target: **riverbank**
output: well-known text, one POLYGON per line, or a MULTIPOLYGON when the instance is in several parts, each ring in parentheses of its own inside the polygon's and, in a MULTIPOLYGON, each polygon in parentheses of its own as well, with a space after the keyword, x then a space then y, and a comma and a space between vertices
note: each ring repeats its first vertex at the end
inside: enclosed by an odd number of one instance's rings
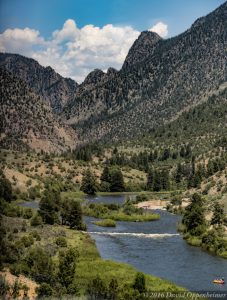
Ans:
MULTIPOLYGON (((40 247, 45 251, 51 251, 52 258, 56 266, 58 265, 59 253, 61 250, 65 251, 70 248, 73 248, 77 250, 79 254, 79 258, 76 265, 75 276, 75 282, 78 288, 79 294, 84 295, 91 281, 98 276, 101 278, 105 285, 108 285, 112 279, 116 279, 119 285, 119 289, 123 290, 125 286, 132 287, 137 271, 135 268, 129 265, 108 260, 103 260, 98 252, 95 242, 88 233, 70 229, 65 226, 59 225, 42 225, 34 227, 30 225, 30 221, 19 218, 4 217, 4 226, 9 230, 9 234, 13 235, 13 244, 25 240, 25 237, 35 236, 40 238, 33 239, 30 245, 28 245, 22 250, 24 251, 23 256, 26 256, 33 249, 40 247), (60 237, 65 240, 64 247, 56 241, 60 237), (19 231, 15 230, 16 227, 19 231)), ((149 275, 145 275, 147 289, 154 291, 184 291, 185 289, 165 280, 149 275)), ((8 265, 11 273, 15 275, 23 274, 22 270, 26 270, 26 276, 32 278, 32 276, 23 264, 23 260, 19 259, 20 260, 16 263, 8 265)))
POLYGON ((150 200, 146 201, 140 202, 134 205, 138 208, 140 208, 152 210, 166 210, 167 206, 170 202, 171 201, 165 200, 150 200))

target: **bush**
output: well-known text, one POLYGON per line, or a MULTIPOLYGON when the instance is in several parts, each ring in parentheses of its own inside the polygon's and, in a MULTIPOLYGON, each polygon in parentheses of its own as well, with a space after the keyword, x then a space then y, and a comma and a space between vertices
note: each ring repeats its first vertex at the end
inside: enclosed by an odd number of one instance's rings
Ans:
POLYGON ((142 193, 136 196, 136 203, 142 202, 147 200, 148 198, 148 196, 146 194, 142 193))
POLYGON ((105 220, 95 221, 93 222, 95 225, 105 227, 116 227, 116 221, 115 221, 111 219, 103 219, 105 220))
POLYGON ((33 214, 32 209, 30 208, 25 208, 23 212, 23 217, 24 219, 28 219, 32 218, 33 214))
POLYGON ((37 240, 35 241, 40 241, 41 239, 41 238, 37 231, 35 230, 33 230, 29 235, 33 237, 35 239, 37 240))
POLYGON ((40 283, 45 282, 49 282, 52 280, 53 274, 53 262, 51 257, 47 251, 40 247, 32 247, 28 252, 25 258, 25 262, 30 269, 29 272, 32 277, 38 282, 40 283))
POLYGON ((31 246, 32 244, 33 246, 34 241, 33 237, 31 235, 29 236, 24 236, 21 238, 21 242, 23 243, 26 248, 31 246))
POLYGON ((75 275, 75 271, 76 265, 79 255, 78 251, 77 250, 73 248, 70 248, 65 251, 61 251, 59 254, 59 265, 58 278, 61 284, 67 288, 73 283, 75 275))
POLYGON ((42 225, 43 221, 42 223, 42 217, 37 213, 31 218, 30 225, 33 226, 37 226, 42 225))
POLYGON ((65 238, 63 237, 58 237, 55 242, 56 242, 56 244, 60 247, 67 247, 67 242, 65 238))
POLYGON ((37 288, 36 289, 36 290, 38 297, 48 297, 52 295, 53 293, 53 291, 51 287, 48 283, 41 283, 39 287, 37 288))
POLYGON ((133 287, 136 291, 137 289, 139 293, 144 293, 146 290, 145 275, 143 273, 139 272, 136 275, 135 280, 133 286, 133 287))

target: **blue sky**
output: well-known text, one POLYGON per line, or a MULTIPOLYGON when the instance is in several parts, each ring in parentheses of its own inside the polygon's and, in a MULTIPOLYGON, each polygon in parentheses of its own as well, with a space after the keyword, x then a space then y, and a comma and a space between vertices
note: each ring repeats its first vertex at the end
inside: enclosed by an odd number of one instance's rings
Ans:
POLYGON ((85 77, 90 70, 95 67, 105 70, 109 66, 115 67, 119 69, 128 50, 131 44, 141 31, 152 29, 152 28, 165 38, 174 36, 186 30, 197 18, 207 14, 226 1, 220 0, 35 0, 0 0, 0 51, 15 52, 36 58, 42 65, 51 65, 64 76, 70 76, 80 81, 85 77), (63 62, 64 66, 62 68, 58 67, 57 61, 67 54, 75 55, 75 67, 78 71, 73 73, 66 65, 67 59, 63 62), (97 51, 102 52, 104 57, 100 56, 100 62, 89 63, 93 57, 98 56, 97 51), (53 33, 57 31, 60 32, 61 40, 58 35, 57 43, 53 33), (117 40, 120 35, 119 42, 123 49, 118 49, 117 40), (95 48, 94 44, 93 39, 97 39, 97 47, 95 48), (109 48, 108 53, 104 53, 105 47, 109 48), (112 60, 108 59, 108 55, 112 55, 112 60), (104 27, 110 23, 112 27, 104 27), (87 53, 91 51, 91 58, 87 53), (57 58, 54 62, 54 54, 57 58), (87 47, 86 53, 83 51, 87 47), (111 34, 111 43, 109 39, 111 34), (116 55, 116 61, 113 60, 116 55), (154 27, 158 22, 158 26, 154 27), (86 27, 90 25, 93 27, 86 27), (124 32, 120 31, 122 28, 124 32))
POLYGON ((163 20, 169 24, 169 35, 173 36, 185 30, 199 17, 205 15, 213 10, 224 2, 226 2, 222 0, 134 0, 0 0, 0 30, 1 32, 8 28, 13 28, 17 27, 21 28, 28 27, 38 29, 44 37, 48 37, 56 28, 60 28, 66 19, 74 19, 79 27, 89 24, 100 26, 111 23, 117 25, 130 25, 140 31, 148 29, 158 20, 163 20))

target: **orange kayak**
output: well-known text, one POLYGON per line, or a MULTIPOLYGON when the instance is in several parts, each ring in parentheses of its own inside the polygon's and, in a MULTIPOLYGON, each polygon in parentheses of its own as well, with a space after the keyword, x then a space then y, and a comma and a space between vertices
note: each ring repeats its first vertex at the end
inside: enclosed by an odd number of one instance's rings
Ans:
POLYGON ((221 279, 216 279, 212 281, 214 282, 212 283, 221 284, 225 284, 225 281, 221 279))

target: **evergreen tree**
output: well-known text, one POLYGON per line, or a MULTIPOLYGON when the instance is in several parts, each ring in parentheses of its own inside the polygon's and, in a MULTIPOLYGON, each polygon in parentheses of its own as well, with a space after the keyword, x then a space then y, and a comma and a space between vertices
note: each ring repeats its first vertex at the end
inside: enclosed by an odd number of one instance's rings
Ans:
POLYGON ((1 198, 7 201, 8 202, 9 202, 13 200, 13 196, 11 183, 5 176, 1 170, 0 175, 0 198, 1 198))
POLYGON ((151 191, 153 191, 154 183, 154 172, 153 168, 151 168, 148 173, 147 178, 147 189, 151 191))
POLYGON ((25 261, 26 263, 29 267, 30 273, 33 278, 40 283, 43 282, 49 282, 52 280, 53 276, 53 268, 54 268, 52 259, 50 255, 46 250, 39 246, 33 246, 35 247, 31 248, 25 257, 25 261))
POLYGON ((223 205, 222 205, 217 202, 215 202, 213 210, 213 215, 211 221, 211 225, 223 225, 225 218, 225 214, 223 205))
POLYGON ((54 193, 50 191, 45 191, 45 192, 39 204, 39 211, 38 211, 43 220, 44 223, 50 224, 54 224, 54 223, 59 221, 58 214, 59 207, 58 204, 58 196, 56 201, 55 193, 54 193))
POLYGON ((176 183, 180 183, 182 179, 182 166, 179 162, 176 169, 176 173, 175 178, 176 183))
POLYGON ((94 175, 89 168, 85 172, 82 180, 81 189, 83 192, 89 195, 95 195, 97 191, 97 186, 96 179, 94 175))
POLYGON ((162 181, 160 172, 157 170, 155 170, 154 175, 154 177, 153 190, 157 192, 161 190, 162 188, 162 181))
POLYGON ((59 256, 59 266, 58 277, 61 284, 67 288, 72 284, 74 279, 75 275, 76 264, 79 256, 79 254, 77 250, 73 248, 69 248, 66 252, 65 250, 60 251, 59 256))
POLYGON ((170 188, 170 181, 169 174, 168 170, 163 170, 161 173, 162 185, 162 189, 165 190, 169 190, 170 188))
POLYGON ((166 160, 169 159, 171 152, 170 154, 170 150, 171 149, 167 148, 166 149, 165 148, 162 156, 162 160, 166 160))
POLYGON ((66 224, 70 226, 71 230, 73 228, 79 230, 83 230, 85 229, 85 225, 83 224, 82 217, 82 211, 80 203, 78 201, 70 199, 68 199, 63 201, 61 211, 62 224, 66 224))
POLYGON ((109 284, 108 295, 108 299, 111 300, 117 300, 118 288, 118 282, 117 280, 113 278, 113 280, 112 278, 109 284))
POLYGON ((204 207, 204 203, 202 197, 198 194, 194 194, 192 197, 192 201, 190 205, 189 205, 185 208, 185 212, 183 216, 182 223, 185 224, 187 231, 193 235, 201 235, 205 230, 206 223, 205 218, 204 211, 205 211, 204 207))
POLYGON ((110 183, 111 178, 110 171, 108 166, 105 166, 101 175, 100 180, 106 182, 110 183))
POLYGON ((133 286, 134 289, 139 291, 139 293, 144 293, 146 290, 145 277, 143 273, 139 272, 137 272, 133 286))
POLYGON ((107 300, 108 290, 102 279, 101 279, 99 275, 97 275, 96 278, 93 279, 89 285, 87 291, 89 298, 87 299, 98 300, 107 300))
POLYGON ((111 178, 110 191, 113 192, 121 192, 125 191, 125 189, 123 175, 120 169, 113 169, 111 173, 111 178))

